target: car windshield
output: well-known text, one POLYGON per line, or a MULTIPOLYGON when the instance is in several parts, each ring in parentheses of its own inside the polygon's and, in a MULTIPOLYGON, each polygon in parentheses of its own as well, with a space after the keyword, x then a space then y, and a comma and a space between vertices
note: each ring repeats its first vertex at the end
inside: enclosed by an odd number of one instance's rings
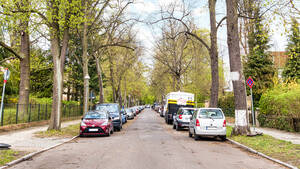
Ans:
POLYGON ((185 109, 179 114, 186 115, 193 115, 194 111, 195 110, 191 110, 185 109))
POLYGON ((96 110, 103 111, 114 112, 118 112, 118 106, 116 105, 97 105, 96 108, 96 110))
POLYGON ((85 114, 84 119, 106 119, 107 117, 106 113, 98 112, 89 112, 85 114))
POLYGON ((218 109, 201 109, 199 115, 200 118, 205 118, 218 119, 222 119, 223 117, 223 113, 218 109))

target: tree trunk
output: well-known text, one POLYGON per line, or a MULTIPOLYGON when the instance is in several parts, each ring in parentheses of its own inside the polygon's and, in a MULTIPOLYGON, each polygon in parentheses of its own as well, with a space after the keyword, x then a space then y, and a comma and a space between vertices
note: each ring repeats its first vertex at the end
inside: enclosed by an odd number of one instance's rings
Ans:
POLYGON ((104 103, 104 98, 103 85, 103 81, 102 72, 101 68, 100 61, 98 58, 94 58, 96 59, 96 63, 97 73, 99 84, 99 103, 104 103))
POLYGON ((111 54, 109 54, 109 59, 108 57, 109 61, 110 66, 109 64, 110 72, 110 81, 112 86, 113 96, 113 103, 117 102, 116 101, 116 92, 114 78, 114 77, 113 62, 111 54))
POLYGON ((247 121, 247 112, 246 93, 244 80, 242 68, 239 43, 238 24, 238 17, 237 12, 238 0, 226 0, 227 12, 227 40, 229 51, 230 65, 230 69, 232 78, 235 100, 235 121, 234 134, 239 134, 244 135, 248 133, 249 129, 247 121))
POLYGON ((27 110, 29 102, 30 84, 30 44, 28 30, 28 21, 23 21, 20 26, 22 30, 21 33, 21 39, 20 52, 23 57, 24 58, 20 60, 20 75, 19 94, 19 98, 18 102, 19 106, 19 110, 20 114, 28 113, 27 112, 27 110))
POLYGON ((215 12, 216 0, 209 0, 209 4, 210 20, 210 27, 211 31, 210 35, 211 45, 209 53, 210 54, 211 64, 211 78, 212 76, 211 83, 210 103, 209 105, 211 107, 217 107, 218 105, 218 96, 219 84, 218 59, 217 37, 216 17, 215 12))
POLYGON ((87 32, 87 21, 84 22, 83 35, 82 43, 83 49, 82 53, 83 65, 83 70, 84 88, 84 96, 83 101, 84 99, 83 110, 85 114, 88 110, 89 98, 89 80, 90 78, 88 70, 88 65, 89 59, 87 53, 87 45, 88 41, 87 32))

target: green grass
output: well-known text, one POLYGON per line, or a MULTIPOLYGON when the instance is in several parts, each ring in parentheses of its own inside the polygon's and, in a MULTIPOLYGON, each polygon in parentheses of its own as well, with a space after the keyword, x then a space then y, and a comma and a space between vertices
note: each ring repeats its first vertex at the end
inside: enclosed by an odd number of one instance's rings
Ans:
POLYGON ((257 136, 253 137, 243 136, 229 136, 231 135, 232 127, 228 126, 227 126, 227 137, 231 139, 249 147, 255 150, 265 154, 269 156, 280 160, 298 167, 299 169, 300 167, 300 145, 294 144, 290 142, 285 141, 277 139, 268 135, 257 136))
POLYGON ((0 166, 4 166, 3 165, 14 160, 19 156, 19 152, 11 150, 0 150, 0 166))
POLYGON ((79 128, 80 124, 74 124, 76 125, 71 125, 67 127, 63 128, 59 131, 55 130, 51 130, 36 132, 35 135, 37 137, 43 138, 48 137, 71 137, 75 136, 79 134, 79 128))

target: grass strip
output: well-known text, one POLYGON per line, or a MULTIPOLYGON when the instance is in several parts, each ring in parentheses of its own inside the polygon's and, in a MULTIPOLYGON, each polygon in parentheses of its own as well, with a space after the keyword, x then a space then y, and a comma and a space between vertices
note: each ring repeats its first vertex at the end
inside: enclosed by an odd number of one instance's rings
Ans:
POLYGON ((18 158, 20 154, 18 151, 16 151, 8 149, 9 150, 0 150, 0 166, 4 166, 3 165, 12 161, 18 158))
POLYGON ((62 130, 54 130, 40 131, 35 133, 35 136, 40 138, 53 137, 73 137, 79 134, 79 128, 80 124, 76 124, 74 125, 70 125, 61 129, 62 130))
POLYGON ((231 136, 232 128, 231 126, 227 126, 227 137, 231 139, 249 147, 253 149, 269 156, 273 158, 278 159, 289 164, 291 164, 300 168, 300 145, 296 144, 292 144, 291 142, 286 141, 277 139, 271 136, 265 134, 260 136, 251 137, 247 136, 231 136))

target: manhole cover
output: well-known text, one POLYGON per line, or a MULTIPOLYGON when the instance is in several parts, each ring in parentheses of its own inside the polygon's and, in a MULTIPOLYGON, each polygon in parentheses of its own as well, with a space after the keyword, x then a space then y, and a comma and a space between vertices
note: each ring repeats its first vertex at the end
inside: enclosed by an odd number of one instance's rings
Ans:
POLYGON ((0 143, 0 148, 7 148, 11 147, 11 145, 3 143, 0 143))

